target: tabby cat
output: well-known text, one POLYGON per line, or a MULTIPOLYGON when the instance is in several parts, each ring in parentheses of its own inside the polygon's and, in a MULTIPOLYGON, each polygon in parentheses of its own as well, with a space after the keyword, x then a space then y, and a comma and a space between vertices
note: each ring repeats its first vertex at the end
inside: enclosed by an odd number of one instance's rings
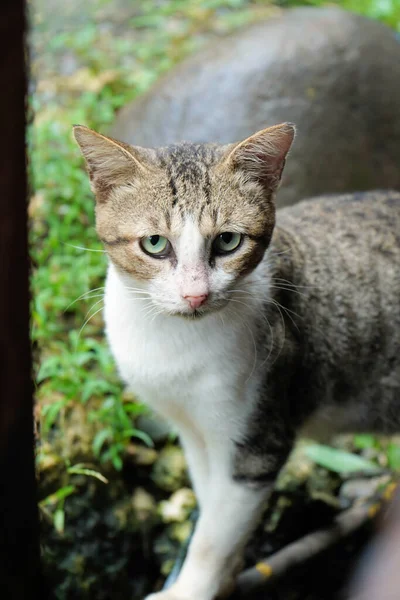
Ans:
POLYGON ((105 320, 108 339, 122 378, 137 396, 167 418, 178 429, 200 508, 200 516, 181 574, 172 588, 149 596, 147 600, 211 600, 232 590, 244 546, 259 517, 264 501, 298 434, 315 429, 367 429, 391 431, 398 428, 400 408, 400 193, 387 191, 315 198, 278 211, 276 227, 274 198, 295 132, 293 125, 285 123, 264 130, 239 143, 221 145, 184 143, 154 150, 131 146, 76 125, 74 134, 86 161, 96 202, 97 231, 110 258, 105 295, 105 320))

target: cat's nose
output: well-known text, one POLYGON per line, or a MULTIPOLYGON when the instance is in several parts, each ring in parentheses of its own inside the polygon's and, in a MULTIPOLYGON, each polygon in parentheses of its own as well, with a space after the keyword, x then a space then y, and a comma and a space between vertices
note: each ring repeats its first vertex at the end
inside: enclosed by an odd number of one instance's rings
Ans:
POLYGON ((196 309, 200 307, 203 303, 204 304, 208 297, 208 294, 202 294, 204 295, 192 296, 188 295, 184 297, 192 309, 196 309))

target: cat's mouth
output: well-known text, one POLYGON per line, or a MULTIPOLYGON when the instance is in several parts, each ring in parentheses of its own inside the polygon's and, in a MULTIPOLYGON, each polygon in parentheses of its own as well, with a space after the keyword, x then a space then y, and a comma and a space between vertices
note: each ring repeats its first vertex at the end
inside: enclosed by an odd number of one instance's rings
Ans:
POLYGON ((194 312, 188 313, 179 313, 179 315, 187 319, 192 320, 196 320, 205 316, 211 312, 212 311, 206 310, 201 311, 197 310, 192 311, 194 312))
POLYGON ((171 313, 170 312, 171 316, 174 316, 181 317, 187 320, 197 320, 213 312, 212 310, 194 310, 190 312, 178 311, 171 313))
POLYGON ((229 303, 229 299, 221 297, 217 298, 214 297, 202 305, 193 309, 183 306, 173 306, 171 307, 166 303, 158 301, 154 302, 159 309, 158 314, 162 313, 171 317, 180 317, 188 321, 196 321, 220 311, 229 303))
POLYGON ((226 302, 215 302, 211 305, 206 305, 200 309, 196 309, 192 311, 178 311, 174 313, 174 315, 182 317, 188 320, 198 320, 214 313, 222 309, 226 304, 226 302))

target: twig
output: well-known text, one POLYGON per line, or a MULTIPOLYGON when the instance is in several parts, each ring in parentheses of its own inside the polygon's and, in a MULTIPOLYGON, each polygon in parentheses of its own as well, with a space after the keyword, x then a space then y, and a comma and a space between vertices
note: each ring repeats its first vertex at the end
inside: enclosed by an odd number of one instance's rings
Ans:
POLYGON ((336 517, 332 526, 318 530, 288 545, 268 558, 259 562, 254 566, 244 571, 238 578, 236 591, 232 599, 238 600, 246 597, 259 588, 264 588, 284 575, 293 567, 304 562, 330 547, 359 528, 374 517, 379 509, 379 505, 372 502, 357 506, 343 512, 336 517))

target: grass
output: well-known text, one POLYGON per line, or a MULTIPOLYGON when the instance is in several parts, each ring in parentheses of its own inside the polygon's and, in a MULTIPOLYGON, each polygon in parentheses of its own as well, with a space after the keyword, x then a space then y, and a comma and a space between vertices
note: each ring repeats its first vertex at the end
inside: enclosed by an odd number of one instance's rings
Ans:
MULTIPOLYGON (((38 84, 30 99, 31 111, 34 116, 28 134, 32 196, 30 204, 32 273, 32 337, 36 359, 37 402, 42 440, 47 440, 54 427, 63 428, 65 410, 79 404, 86 407, 85 418, 98 425, 92 448, 94 456, 120 470, 126 445, 133 436, 150 443, 148 439, 132 425, 135 416, 144 411, 143 407, 124 395, 108 349, 104 341, 101 311, 106 259, 94 230, 94 203, 78 149, 71 137, 71 124, 80 123, 106 132, 119 108, 148 89, 160 75, 200 45, 212 33, 228 31, 258 18, 273 3, 253 0, 147 0, 133 2, 129 25, 135 35, 116 36, 98 26, 97 13, 78 28, 67 29, 48 35, 46 20, 38 10, 32 17, 34 57, 32 70, 38 84), (76 66, 71 73, 59 74, 58 67, 66 53, 73 55, 76 66)), ((345 0, 336 4, 384 21, 400 30, 400 3, 396 0, 345 0)), ((304 4, 321 5, 327 3, 320 0, 282 0, 276 5, 289 6, 304 4)), ((109 9, 110 2, 98 0, 98 11, 109 9)))
MULTIPOLYGON (((139 39, 120 39, 101 32, 95 23, 89 21, 78 31, 61 31, 40 45, 40 62, 49 69, 44 78, 39 77, 36 91, 31 97, 31 108, 34 118, 29 131, 30 176, 33 193, 30 204, 31 230, 31 254, 34 266, 32 277, 32 340, 37 350, 36 372, 38 413, 41 426, 41 438, 45 440, 55 426, 63 427, 65 410, 77 403, 88 407, 86 413, 88 421, 99 421, 102 425, 93 440, 93 453, 103 462, 111 462, 116 469, 121 470, 123 452, 131 437, 136 436, 149 443, 148 439, 132 425, 132 417, 145 409, 124 396, 109 351, 104 341, 101 311, 106 259, 94 229, 94 202, 78 148, 72 139, 71 124, 80 123, 105 132, 112 122, 116 110, 148 88, 158 76, 199 45, 204 31, 230 29, 250 20, 250 3, 240 0, 216 0, 187 2, 183 0, 169 0, 161 4, 151 1, 136 3, 138 9, 129 22, 139 33, 139 39), (79 64, 71 75, 61 76, 56 73, 57 59, 61 60, 65 51, 72 52, 79 64), (167 27, 173 17, 174 28, 167 27)), ((38 17, 37 34, 46 34, 46 24, 38 17)), ((99 1, 99 7, 108 3, 99 1)))

